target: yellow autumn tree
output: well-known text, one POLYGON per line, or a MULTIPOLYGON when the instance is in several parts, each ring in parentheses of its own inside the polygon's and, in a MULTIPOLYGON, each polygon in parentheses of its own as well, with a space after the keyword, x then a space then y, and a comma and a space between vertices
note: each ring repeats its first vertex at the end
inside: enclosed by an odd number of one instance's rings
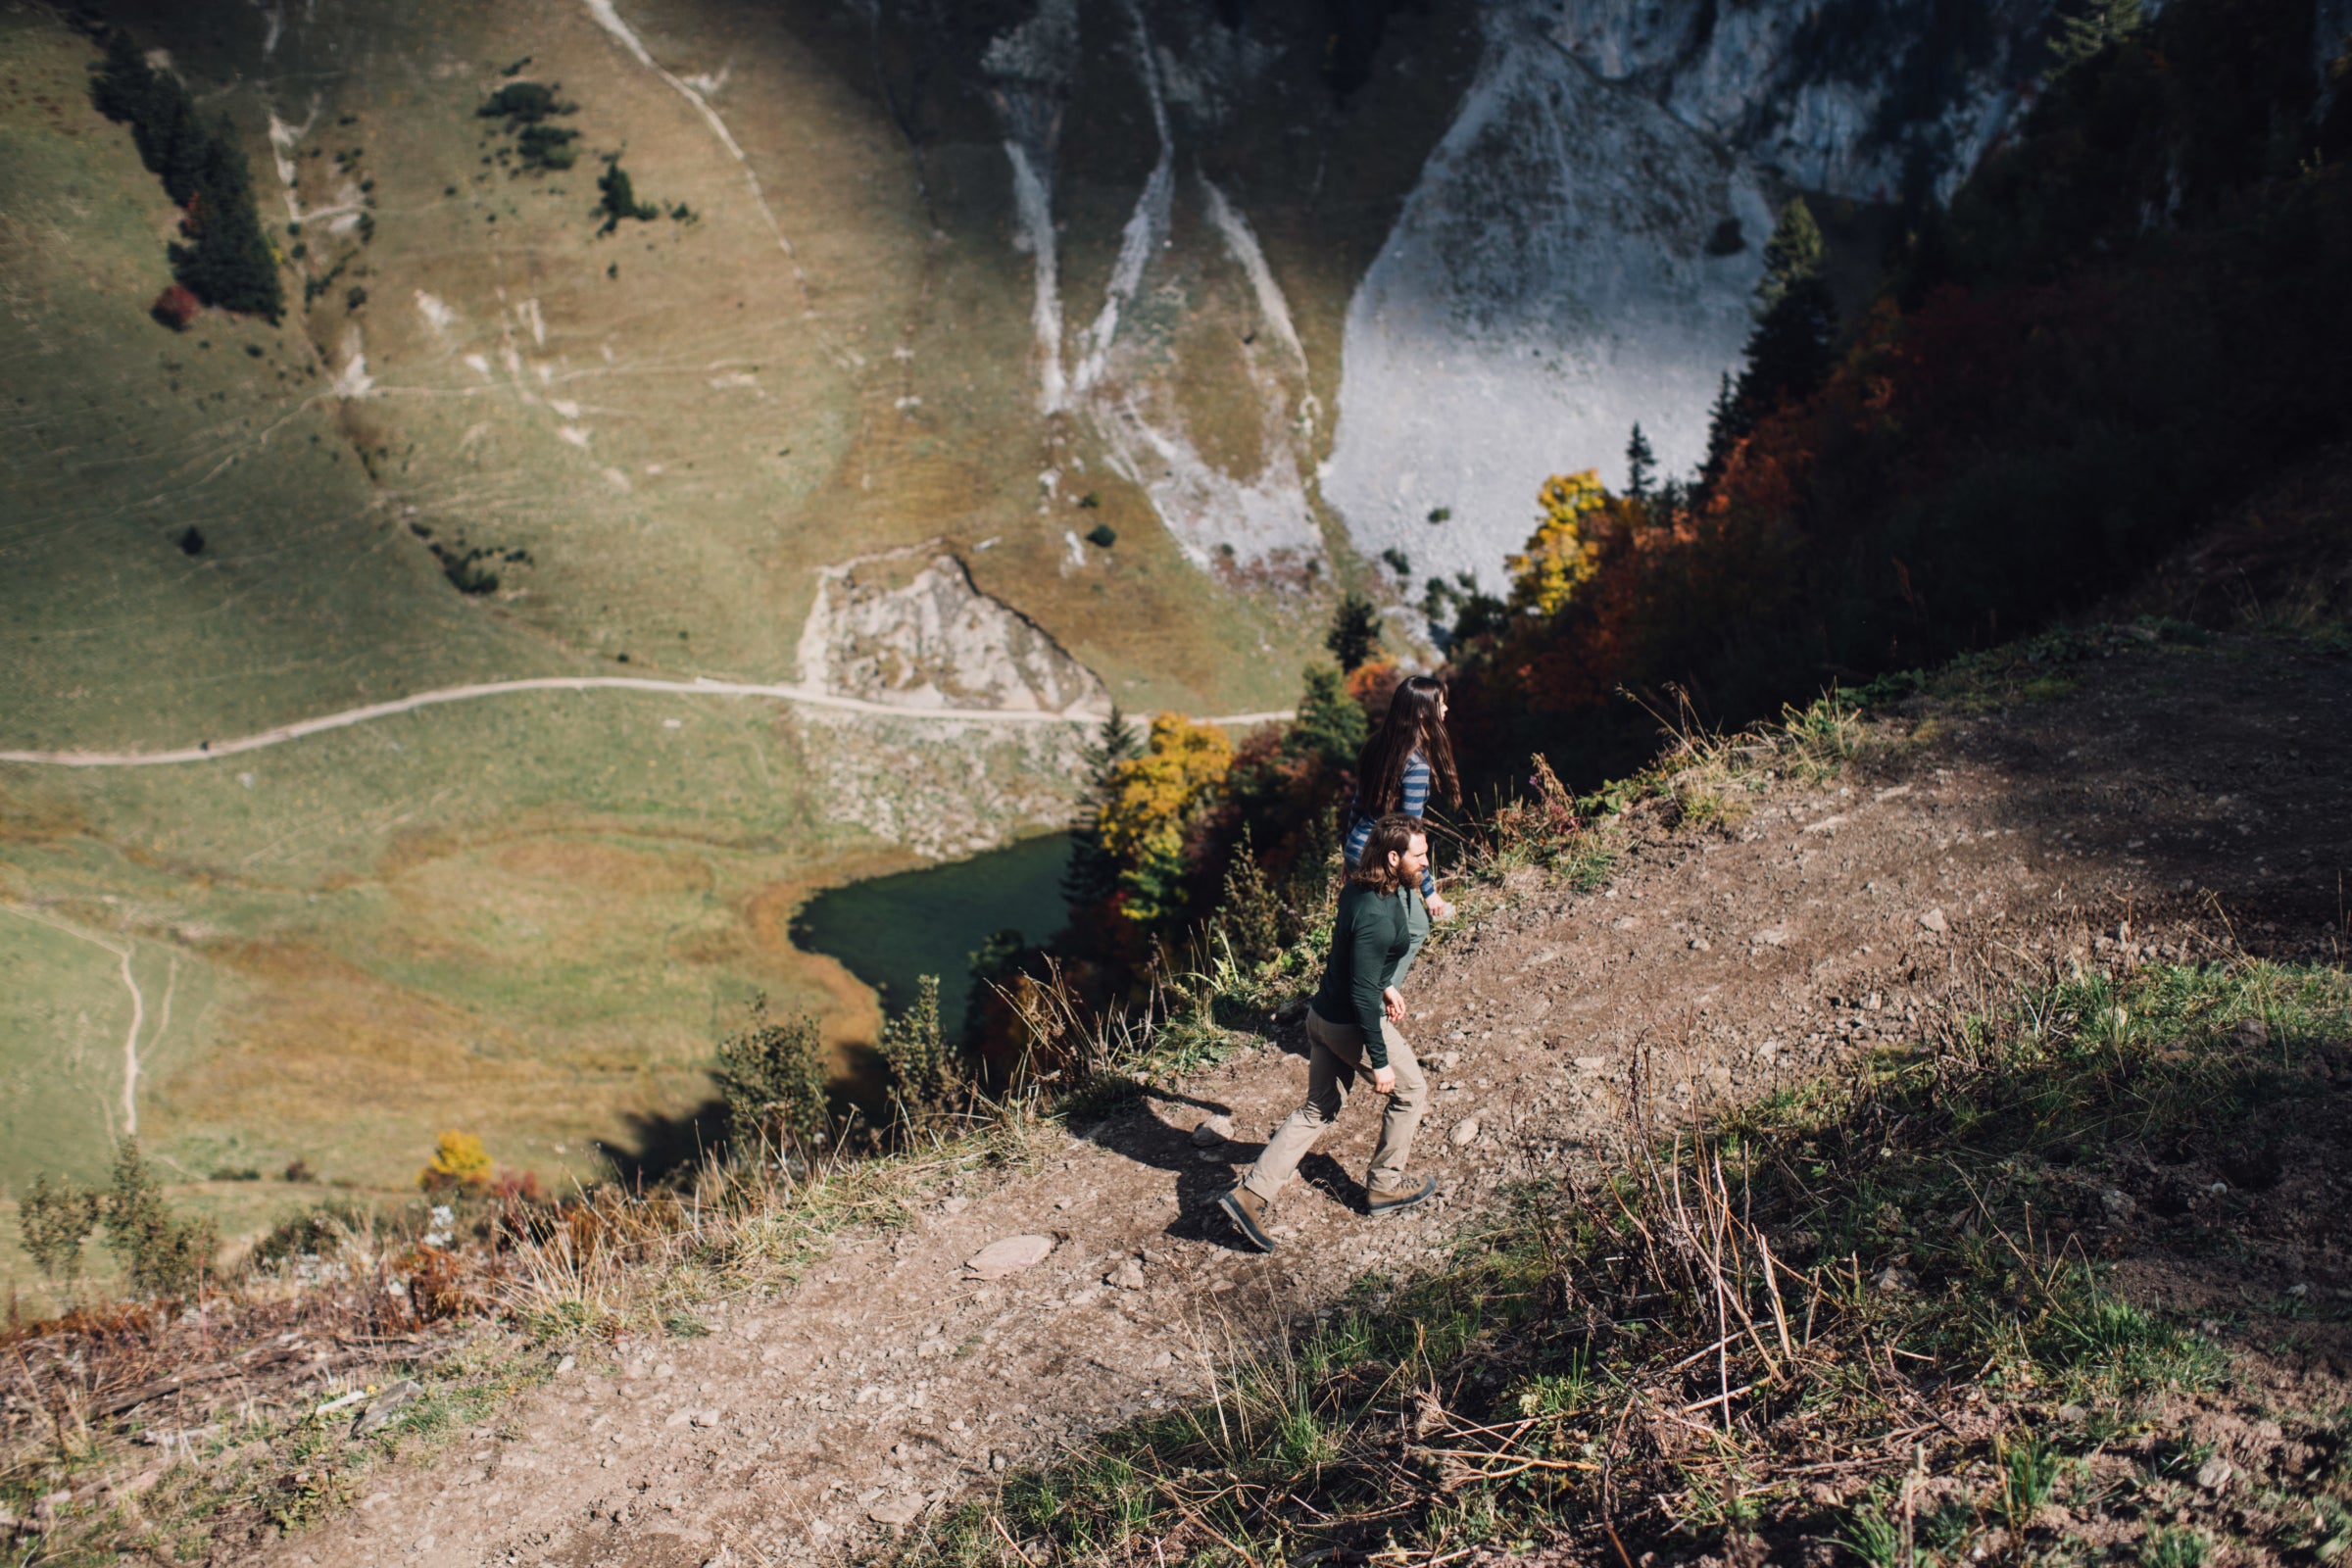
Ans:
POLYGON ((493 1171, 493 1163, 478 1135, 446 1130, 438 1136, 434 1156, 418 1174, 418 1186, 427 1193, 442 1193, 453 1189, 479 1190, 487 1186, 493 1171))
POLYGON ((1153 720, 1144 753, 1114 765, 1098 826, 1101 845, 1118 864, 1126 913, 1140 923, 1152 924, 1181 909, 1185 885, 1183 844, 1186 828, 1225 777, 1232 763, 1232 745, 1221 729, 1193 722, 1181 714, 1162 713, 1153 720))
POLYGON ((1600 545, 1593 526, 1594 514, 1609 507, 1612 499, 1592 468, 1546 479, 1538 499, 1543 513, 1522 553, 1505 558, 1512 581, 1508 601, 1511 611, 1548 617, 1567 605, 1599 568, 1600 545))

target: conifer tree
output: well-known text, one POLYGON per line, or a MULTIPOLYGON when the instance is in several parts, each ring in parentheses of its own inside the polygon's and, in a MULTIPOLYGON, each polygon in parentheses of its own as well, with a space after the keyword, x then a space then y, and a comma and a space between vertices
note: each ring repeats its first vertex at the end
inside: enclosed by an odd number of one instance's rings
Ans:
POLYGON ((1380 628, 1378 612, 1368 598, 1358 592, 1350 591, 1343 598, 1325 637, 1325 645, 1339 662, 1343 674, 1349 673, 1369 662, 1379 646, 1380 628))
POLYGON ((1656 469, 1655 452, 1638 421, 1633 425, 1626 453, 1628 477, 1625 494, 1630 499, 1639 501, 1647 499, 1656 469))
POLYGON ((1096 740, 1081 753, 1088 787, 1070 830, 1074 847, 1063 880, 1063 894, 1073 908, 1083 908, 1106 901, 1118 888, 1119 864, 1103 846, 1101 829, 1102 814, 1115 788, 1115 771, 1119 764, 1142 754, 1144 737, 1131 718, 1115 705, 1097 732, 1096 740))
POLYGON ((277 320, 283 310, 283 293, 275 255, 262 229, 255 203, 250 168, 225 119, 213 127, 203 125, 187 88, 175 76, 154 70, 128 34, 118 29, 108 36, 106 60, 90 83, 92 103, 108 119, 128 124, 145 168, 162 177, 168 196, 188 213, 183 224, 192 242, 169 247, 174 277, 204 304, 277 320))
POLYGON ((1743 368, 1735 383, 1728 378, 1711 415, 1709 449, 1702 475, 1706 483, 1718 477, 1733 446, 1782 404, 1802 399, 1821 387, 1832 366, 1836 324, 1835 300, 1820 273, 1825 250, 1818 225, 1800 195, 1785 206, 1765 252, 1766 270, 1755 291, 1756 325, 1745 346, 1743 368))
POLYGON ((1718 396, 1710 407, 1707 451, 1702 464, 1700 486, 1710 485, 1719 475, 1723 462, 1742 431, 1736 430, 1736 401, 1732 374, 1727 370, 1721 374, 1718 396))
POLYGON ((1824 259, 1823 239, 1817 223, 1802 196, 1793 197, 1784 208, 1763 253, 1766 271, 1756 290, 1753 313, 1759 320, 1767 318, 1798 281, 1818 274, 1824 259))

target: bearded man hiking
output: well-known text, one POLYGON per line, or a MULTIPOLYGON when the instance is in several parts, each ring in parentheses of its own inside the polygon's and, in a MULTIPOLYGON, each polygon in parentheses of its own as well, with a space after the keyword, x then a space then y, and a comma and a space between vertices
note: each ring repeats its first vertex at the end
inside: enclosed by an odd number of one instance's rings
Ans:
POLYGON ((1428 1107, 1428 1084, 1399 1026, 1406 1014, 1400 988, 1430 925, 1419 888, 1429 858, 1422 823, 1400 812, 1377 819, 1339 901, 1330 953, 1319 988, 1306 1015, 1310 1056, 1307 1100, 1274 1133, 1248 1176, 1217 1203, 1250 1245, 1267 1252, 1275 1248, 1268 1226, 1271 1203, 1335 1118, 1358 1076, 1367 1074, 1375 1091, 1389 1098, 1366 1184, 1366 1210, 1373 1216, 1394 1214, 1426 1200, 1435 1191, 1435 1180, 1404 1175, 1414 1137, 1428 1107))

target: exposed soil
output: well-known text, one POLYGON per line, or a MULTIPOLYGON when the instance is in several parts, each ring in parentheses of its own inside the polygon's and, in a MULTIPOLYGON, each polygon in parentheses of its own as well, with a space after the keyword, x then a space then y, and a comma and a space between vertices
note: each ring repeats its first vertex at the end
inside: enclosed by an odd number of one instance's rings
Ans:
MULTIPOLYGON (((1612 1156, 1630 1059, 1645 1048, 1662 1109, 1693 1111, 1830 1070, 1872 1042, 1893 1040, 1962 977, 2250 953, 2341 961, 2341 873, 2352 860, 2352 661, 2228 637, 2200 649, 2157 648, 2121 635, 2004 710, 1988 697, 1874 720, 1872 755, 1837 784, 1767 786, 1747 810, 1713 824, 1669 825, 1652 807, 1635 814, 1609 885, 1578 896, 1527 875, 1415 973, 1411 1034, 1441 1086, 1415 1163, 1439 1175, 1442 1197, 1422 1213, 1375 1223, 1361 1216, 1359 1184, 1376 1115, 1357 1103, 1278 1208, 1280 1251, 1249 1253, 1209 1206, 1303 1090, 1295 1026, 1212 1072, 1073 1132, 1057 1154, 989 1190, 940 1196, 911 1232, 846 1247, 787 1297, 709 1313, 710 1338, 625 1344, 609 1362, 586 1356, 466 1453, 387 1475, 350 1514, 258 1552, 268 1562, 685 1564, 838 1557, 924 1508, 1141 1410, 1199 1396, 1227 1338, 1283 1330, 1367 1271, 1406 1272, 1475 1229, 1495 1189, 1519 1177, 1612 1156), (965 1279, 962 1262, 991 1241, 1036 1231, 1058 1238, 1045 1262, 991 1285, 965 1279), (1215 1111, 1234 1116, 1237 1141, 1203 1153, 1189 1134, 1215 1111), (1447 1135, 1473 1117, 1478 1135, 1458 1149, 1447 1135)), ((2135 1292, 2227 1321, 2255 1377, 2300 1404, 2350 1377, 2345 1338, 2348 1062, 2255 1148, 2052 1151, 2052 1164, 2081 1176, 2081 1209, 2059 1217, 2135 1292)))

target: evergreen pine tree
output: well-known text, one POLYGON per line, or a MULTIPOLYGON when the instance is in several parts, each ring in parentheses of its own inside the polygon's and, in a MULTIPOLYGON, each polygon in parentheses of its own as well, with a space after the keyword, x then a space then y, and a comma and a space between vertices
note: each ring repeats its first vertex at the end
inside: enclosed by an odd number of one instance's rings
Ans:
POLYGON ((1819 273, 1824 258, 1823 240, 1817 223, 1802 196, 1793 197, 1784 208, 1763 253, 1765 272, 1756 289, 1753 313, 1760 321, 1775 308, 1796 282, 1819 273))
POLYGON ((1334 767, 1351 767, 1368 735, 1368 721, 1361 705, 1348 692, 1344 678, 1330 666, 1315 665, 1306 669, 1296 716, 1284 739, 1285 748, 1295 756, 1317 756, 1334 767))
POLYGON ((1626 497, 1637 501, 1647 499, 1656 469, 1656 462, 1653 449, 1637 421, 1632 428, 1626 453, 1628 471, 1626 497))
POLYGON ((1738 415, 1732 375, 1728 370, 1722 373, 1718 397, 1710 407, 1707 451, 1702 466, 1700 481, 1702 488, 1718 476, 1731 449, 1745 431, 1738 427, 1738 415))
POLYGON ((1061 886, 1072 908, 1081 909, 1105 902, 1117 890, 1119 869, 1116 859, 1102 846, 1100 827, 1102 813, 1109 801, 1117 765, 1142 754, 1145 735, 1115 704, 1097 732, 1096 740, 1081 753, 1089 785, 1070 830, 1073 841, 1072 856, 1061 886))
POLYGON ((1350 591, 1343 598, 1325 637, 1325 645, 1339 662, 1343 673, 1349 673, 1369 662, 1379 645, 1380 635, 1379 614, 1369 599, 1359 592, 1350 591))
POLYGON ((262 316, 273 322, 282 315, 283 295, 275 256, 262 230, 254 201, 249 164, 231 140, 231 129, 223 121, 208 141, 198 166, 198 190, 190 206, 194 244, 170 248, 175 277, 208 304, 233 312, 262 316))
POLYGON ((1832 367, 1836 322, 1835 300, 1820 273, 1825 249, 1818 226, 1801 196, 1786 205, 1765 251, 1766 271, 1754 294, 1757 324, 1744 348, 1744 365, 1736 383, 1728 377, 1711 415, 1708 456, 1702 473, 1702 485, 1717 479, 1733 446, 1781 405, 1807 397, 1824 383, 1832 367))
POLYGON ((206 304, 277 321, 283 311, 283 293, 277 259, 262 228, 255 203, 250 168, 225 120, 209 128, 199 119, 187 88, 173 75, 153 70, 128 34, 118 29, 108 35, 106 61, 91 81, 92 104, 108 119, 129 124, 144 167, 161 177, 170 199, 186 210, 190 244, 172 244, 170 254, 175 279, 206 304))

